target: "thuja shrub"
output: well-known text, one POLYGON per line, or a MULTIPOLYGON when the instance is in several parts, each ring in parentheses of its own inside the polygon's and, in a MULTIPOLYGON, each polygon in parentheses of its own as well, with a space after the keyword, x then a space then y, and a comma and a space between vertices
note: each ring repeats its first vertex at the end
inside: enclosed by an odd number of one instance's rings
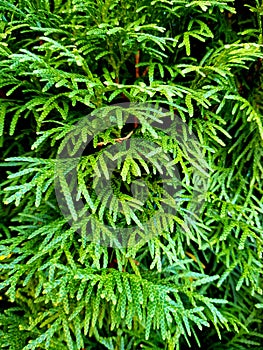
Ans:
POLYGON ((0 288, 1 292, 0 343, 2 348, 11 350, 48 349, 170 349, 262 349, 263 200, 262 169, 263 143, 262 110, 262 4, 259 0, 243 1, 131 0, 2 0, 0 4, 0 75, 1 201, 0 288), (130 228, 135 232, 162 207, 162 202, 173 202, 166 196, 159 167, 165 154, 177 169, 182 183, 175 195, 178 206, 177 213, 156 216, 144 240, 139 237, 134 245, 103 244, 95 238, 105 234, 107 226, 120 231, 130 228), (77 150, 80 139, 91 132, 92 126, 88 124, 75 135, 76 126, 87 115, 94 116, 89 120, 105 126, 83 150, 75 167, 79 187, 75 194, 64 171, 59 174, 59 191, 56 186, 58 154, 65 145, 69 132, 74 131, 67 144, 77 150), (170 126, 175 125, 178 119, 187 130, 181 140, 155 126, 162 121, 163 114, 154 113, 155 124, 138 112, 128 124, 125 108, 142 105, 166 109, 173 117, 170 126), (87 224, 85 234, 80 234, 61 209, 56 188, 73 218, 75 214, 73 196, 83 199, 85 209, 99 224, 95 227, 87 224), (191 206, 195 196, 194 167, 191 135, 195 135, 206 170, 206 186, 198 206, 191 206), (137 142, 138 148, 144 140, 157 147, 148 148, 148 161, 129 147, 119 148, 122 158, 109 178, 108 169, 114 160, 105 162, 103 156, 109 147, 137 142), (106 191, 94 192, 92 185, 96 176, 108 179, 121 206, 109 200, 106 191), (132 186, 140 177, 148 187, 146 202, 135 198, 132 186), (126 103, 108 125, 109 116, 95 111, 126 103), (97 236, 89 236, 95 229, 97 236))

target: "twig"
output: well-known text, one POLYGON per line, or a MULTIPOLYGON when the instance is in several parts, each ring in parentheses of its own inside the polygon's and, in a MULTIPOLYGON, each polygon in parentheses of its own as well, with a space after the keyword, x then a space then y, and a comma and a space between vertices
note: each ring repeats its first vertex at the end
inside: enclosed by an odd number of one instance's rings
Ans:
MULTIPOLYGON (((130 137, 133 133, 133 129, 129 134, 124 137, 120 138, 117 138, 113 140, 120 143, 122 142, 122 141, 127 139, 130 138, 130 137)), ((110 142, 99 142, 96 147, 102 146, 107 144, 110 142)))
POLYGON ((146 74, 147 74, 149 70, 149 66, 148 65, 144 71, 143 70, 142 76, 146 76, 146 74))
MULTIPOLYGON (((191 258, 197 263, 198 263, 197 258, 191 253, 187 251, 186 250, 186 255, 187 255, 191 258)), ((200 263, 203 269, 207 268, 206 267, 201 261, 200 263)))
POLYGON ((137 78, 141 77, 140 76, 139 69, 139 67, 136 67, 137 64, 138 66, 140 59, 140 52, 139 49, 135 55, 135 76, 137 78))

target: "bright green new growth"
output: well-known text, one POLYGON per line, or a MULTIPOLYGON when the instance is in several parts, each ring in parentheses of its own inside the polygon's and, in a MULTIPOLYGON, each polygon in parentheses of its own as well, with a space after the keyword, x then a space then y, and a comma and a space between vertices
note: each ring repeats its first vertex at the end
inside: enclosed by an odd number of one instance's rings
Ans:
MULTIPOLYGON (((250 0, 245 7, 242 1, 123 0, 2 0, 0 4, 0 143, 2 152, 1 175, 0 270, 0 347, 11 350, 56 349, 154 349, 181 350, 198 347, 216 350, 258 349, 262 348, 263 263, 263 186, 262 65, 262 2, 250 0), (173 158, 183 180, 180 195, 182 206, 176 215, 156 221, 156 233, 149 241, 127 248, 108 248, 89 241, 89 236, 76 234, 61 213, 56 200, 54 185, 56 157, 67 135, 78 121, 98 108, 127 101, 160 105, 179 116, 197 137, 210 174, 207 193, 196 217, 189 200, 194 196, 193 171, 185 149, 174 139, 155 129, 140 115, 138 127, 135 121, 130 140, 141 138, 155 142, 163 152, 173 158), (187 231, 184 226, 184 215, 194 219, 187 231)), ((107 146, 128 135, 123 116, 117 115, 115 125, 96 136, 78 165, 79 195, 85 199, 88 209, 104 224, 120 227, 138 225, 155 213, 162 191, 158 176, 158 161, 153 167, 131 152, 124 156, 112 178, 112 188, 124 202, 122 212, 117 212, 114 201, 107 204, 107 192, 96 196, 89 185, 95 174, 107 174, 107 146), (131 182, 142 175, 150 191, 145 212, 131 196, 131 182)), ((63 194, 69 195, 68 189, 61 179, 63 194)))

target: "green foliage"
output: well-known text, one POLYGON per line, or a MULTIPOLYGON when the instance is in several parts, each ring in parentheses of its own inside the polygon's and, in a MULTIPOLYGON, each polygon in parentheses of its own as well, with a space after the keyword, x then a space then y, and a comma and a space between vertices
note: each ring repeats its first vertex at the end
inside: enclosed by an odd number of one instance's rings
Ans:
MULTIPOLYGON (((56 349, 153 349, 180 350, 194 348, 240 350, 262 348, 263 262, 263 166, 262 19, 263 5, 259 0, 243 1, 131 0, 2 0, 0 4, 0 145, 2 152, 1 162, 0 283, 0 347, 11 350, 56 349), (79 196, 85 199, 87 208, 100 224, 93 233, 108 235, 105 224, 118 228, 143 225, 161 206, 162 200, 169 204, 170 199, 160 182, 160 163, 169 167, 169 156, 180 171, 181 188, 177 195, 181 204, 176 214, 156 216, 150 238, 133 246, 109 248, 89 241, 87 235, 78 235, 63 216, 56 200, 54 184, 57 175, 72 218, 76 215, 69 188, 63 173, 57 174, 56 157, 65 145, 65 138, 76 123, 99 108, 126 101, 156 104, 179 116, 197 136, 209 175, 207 190, 197 216, 191 202, 195 196, 193 170, 187 152, 190 140, 171 138, 153 124, 162 120, 158 113, 149 119, 143 113, 135 112, 140 124, 127 132, 125 115, 117 112, 113 124, 94 138, 77 166, 79 196), (101 187, 98 195, 90 184, 95 176, 109 178, 116 197, 110 198, 107 188, 101 187), (140 176, 145 180, 149 193, 146 204, 132 194, 132 183, 140 193, 140 176), (114 156, 106 149, 126 137, 137 146, 127 151, 123 142, 114 156), (118 163, 111 177, 108 167, 109 159, 118 163), (149 164, 141 155, 144 148, 152 160, 149 164), (192 225, 185 229, 185 216, 192 225), (147 140, 146 146, 139 141, 147 140)), ((91 125, 80 133, 83 140, 93 134, 91 125)), ((82 143, 74 134, 73 155, 82 143)), ((105 115, 95 115, 95 122, 104 123, 105 115)))

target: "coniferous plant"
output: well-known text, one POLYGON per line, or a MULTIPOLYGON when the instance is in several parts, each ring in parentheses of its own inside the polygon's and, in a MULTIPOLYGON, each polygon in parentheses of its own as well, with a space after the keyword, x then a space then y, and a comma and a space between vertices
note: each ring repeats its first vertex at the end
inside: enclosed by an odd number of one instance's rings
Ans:
MULTIPOLYGON (((0 88, 1 192, 0 297, 0 344, 3 349, 17 350, 42 349, 170 349, 262 349, 262 309, 263 195, 262 56, 262 24, 263 4, 258 0, 244 1, 146 0, 2 0, 0 4, 0 88), (103 123, 104 114, 97 115, 96 110, 123 102, 131 106, 137 103, 156 105, 177 116, 197 138, 208 171, 207 188, 197 214, 189 204, 195 195, 193 168, 185 146, 150 123, 143 113, 138 113, 129 125, 124 114, 116 113, 116 120, 105 130, 96 135, 80 157, 76 174, 79 184, 78 196, 85 199, 86 205, 101 224, 101 233, 105 224, 123 228, 139 226, 158 210, 165 189, 157 170, 163 154, 168 154, 180 173, 181 189, 175 194, 182 204, 178 212, 166 219, 158 216, 153 229, 158 232, 148 239, 132 246, 105 246, 76 231, 61 212, 56 195, 56 159, 69 133, 85 115, 93 115, 93 120, 103 123), (121 149, 123 158, 111 175, 111 185, 122 204, 121 211, 112 201, 108 204, 107 192, 94 193, 90 184, 96 174, 107 176, 109 162, 102 161, 108 146, 127 140, 133 142, 140 139, 154 141, 161 153, 148 152, 157 159, 150 164, 137 154, 121 149), (142 212, 140 202, 133 199, 132 184, 142 176, 148 187, 147 204, 142 212), (185 230, 186 217, 192 219, 185 230)), ((70 208, 70 186, 60 177, 60 192, 70 208)), ((79 145, 77 137, 71 137, 71 146, 79 145)), ((157 112, 154 122, 159 122, 157 112)))

